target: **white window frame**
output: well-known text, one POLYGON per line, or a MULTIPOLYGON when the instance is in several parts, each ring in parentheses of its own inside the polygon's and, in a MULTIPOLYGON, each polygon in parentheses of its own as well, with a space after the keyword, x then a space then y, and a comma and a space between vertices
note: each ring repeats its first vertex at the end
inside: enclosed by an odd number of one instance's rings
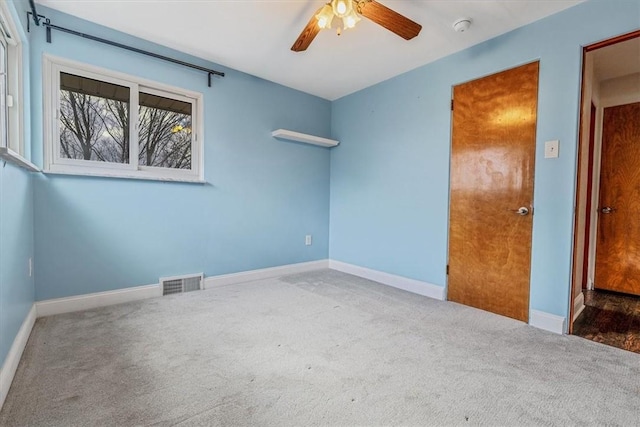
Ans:
POLYGON ((25 160, 24 132, 23 93, 23 52, 21 39, 12 15, 5 1, 1 1, 0 6, 0 40, 5 46, 7 55, 6 71, 7 75, 6 96, 1 103, 3 107, 1 113, 6 119, 5 124, 6 132, 0 132, 0 146, 5 154, 8 150, 10 157, 18 157, 18 160, 25 160))
POLYGON ((169 181, 204 182, 203 173, 203 94, 151 81, 137 77, 49 55, 43 55, 44 126, 44 172, 63 174, 145 179, 169 181), (129 115, 130 131, 129 164, 63 158, 60 155, 60 123, 59 116, 60 94, 60 72, 77 75, 126 87, 130 89, 130 110, 129 115), (190 103, 192 108, 191 170, 139 165, 138 118, 138 100, 140 92, 148 93, 190 103))

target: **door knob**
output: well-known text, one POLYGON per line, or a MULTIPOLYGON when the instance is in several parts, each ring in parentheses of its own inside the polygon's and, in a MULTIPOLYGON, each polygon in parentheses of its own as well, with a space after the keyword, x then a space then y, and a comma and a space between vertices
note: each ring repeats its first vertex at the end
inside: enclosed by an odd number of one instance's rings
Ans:
POLYGON ((528 208, 523 206, 514 211, 519 215, 524 216, 525 216, 529 214, 529 210, 528 208))
POLYGON ((609 214, 614 212, 615 210, 614 208, 610 207, 606 206, 608 207, 604 207, 601 209, 601 213, 605 214, 609 214))

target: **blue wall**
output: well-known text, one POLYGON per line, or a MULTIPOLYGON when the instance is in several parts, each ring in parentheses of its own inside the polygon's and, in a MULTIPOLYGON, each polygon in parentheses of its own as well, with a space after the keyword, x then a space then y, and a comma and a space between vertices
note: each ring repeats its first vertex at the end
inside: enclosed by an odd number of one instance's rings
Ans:
POLYGON ((2 365, 19 329, 22 324, 34 301, 34 285, 33 278, 28 276, 28 259, 33 256, 33 180, 28 172, 8 162, 0 161, 0 366, 2 365))
POLYGON ((448 192, 450 145, 450 100, 451 86, 535 60, 540 60, 540 77, 534 203, 531 286, 530 308, 567 317, 569 304, 575 174, 582 46, 636 29, 640 26, 640 3, 636 0, 596 1, 592 0, 461 52, 333 102, 332 117, 332 133, 342 144, 331 152, 331 169, 330 258, 445 286, 448 230, 448 192), (560 158, 543 159, 544 141, 560 139, 560 158))
POLYGON ((161 276, 203 271, 208 276, 328 258, 329 223, 329 150, 308 145, 278 141, 270 137, 271 130, 283 128, 330 137, 331 102, 248 75, 212 64, 40 6, 39 12, 50 18, 53 23, 218 69, 227 73, 226 77, 215 80, 212 88, 207 87, 206 74, 54 31, 52 44, 46 44, 44 30, 40 28, 31 31, 33 162, 42 165, 42 57, 45 53, 86 63, 203 93, 205 116, 205 185, 41 174, 35 181, 36 299, 40 300, 156 283, 161 276), (305 234, 313 234, 313 246, 304 246, 305 234))
MULTIPOLYGON (((7 354, 12 345, 16 335, 27 315, 34 301, 34 277, 29 277, 28 260, 34 255, 34 226, 33 180, 30 173, 10 163, 0 160, 0 367, 4 362, 7 354)), ((25 94, 28 94, 28 58, 29 46, 22 28, 18 28, 23 43, 25 81, 25 94)), ((28 109, 29 111, 28 96, 22 106, 27 112, 25 116, 25 129, 29 127, 28 109)), ((7 2, 16 22, 23 16, 17 15, 12 2, 7 2)), ((25 142, 28 146, 30 132, 25 130, 25 142)))

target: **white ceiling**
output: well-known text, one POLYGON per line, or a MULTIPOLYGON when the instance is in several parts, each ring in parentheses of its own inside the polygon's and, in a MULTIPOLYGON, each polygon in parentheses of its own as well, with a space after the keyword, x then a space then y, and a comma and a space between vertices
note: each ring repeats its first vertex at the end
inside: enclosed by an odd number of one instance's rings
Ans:
POLYGON ((310 18, 325 2, 319 0, 36 0, 41 4, 241 71, 331 100, 336 99, 392 77, 577 4, 583 0, 379 0, 385 5, 421 24, 423 28, 419 36, 409 42, 364 18, 354 29, 345 31, 338 37, 334 30, 323 30, 306 52, 294 53, 290 48, 310 18), (453 21, 471 17, 474 22, 468 31, 459 34, 452 29, 453 21))
POLYGON ((640 73, 640 36, 636 38, 602 48, 589 52, 593 56, 594 62, 594 74, 597 81, 602 81, 617 78, 636 73, 640 73))

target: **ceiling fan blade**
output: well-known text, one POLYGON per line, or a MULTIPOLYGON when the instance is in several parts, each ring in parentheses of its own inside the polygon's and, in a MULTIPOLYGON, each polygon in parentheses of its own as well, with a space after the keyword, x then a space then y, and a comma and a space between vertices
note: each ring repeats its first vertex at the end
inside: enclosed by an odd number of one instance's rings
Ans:
POLYGON ((363 0, 358 3, 358 12, 369 19, 405 39, 409 40, 415 37, 420 33, 422 26, 419 24, 390 9, 374 0, 363 0))
POLYGON ((300 34, 298 38, 290 49, 295 52, 305 51, 309 46, 321 29, 318 25, 318 22, 316 16, 322 8, 314 13, 306 26, 300 34))

